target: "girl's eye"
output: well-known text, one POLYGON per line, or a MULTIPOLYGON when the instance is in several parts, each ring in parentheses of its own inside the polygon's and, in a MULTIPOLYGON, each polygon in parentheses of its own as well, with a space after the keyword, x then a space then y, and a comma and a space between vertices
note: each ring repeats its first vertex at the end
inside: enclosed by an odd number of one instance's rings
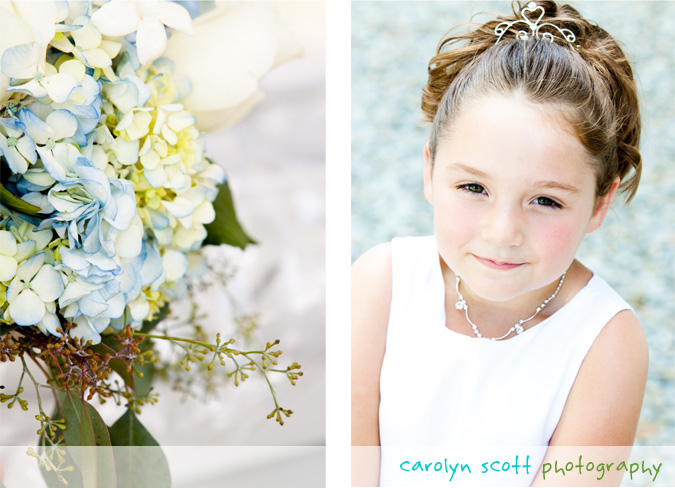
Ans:
POLYGON ((475 193, 479 194, 486 193, 484 187, 478 184, 474 183, 467 183, 469 184, 464 184, 459 186, 458 188, 470 193, 475 193))
POLYGON ((562 205, 557 202, 549 197, 541 196, 537 197, 533 200, 533 204, 534 203, 541 206, 555 208, 562 208, 562 205))

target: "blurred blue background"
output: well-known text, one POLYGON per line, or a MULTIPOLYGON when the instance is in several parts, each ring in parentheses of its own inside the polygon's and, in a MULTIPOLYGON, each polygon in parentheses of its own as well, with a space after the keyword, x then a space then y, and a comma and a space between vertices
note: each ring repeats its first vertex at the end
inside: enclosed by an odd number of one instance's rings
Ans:
MULTIPOLYGON (((619 40, 634 68, 642 101, 643 133, 641 148, 644 164, 643 176, 637 195, 628 207, 618 198, 601 229, 587 236, 579 252, 579 259, 609 282, 633 307, 647 334, 650 348, 650 372, 636 443, 640 445, 675 445, 675 263, 675 39, 675 2, 570 2, 587 18, 596 22, 619 40)), ((447 30, 481 12, 510 12, 510 2, 359 2, 352 4, 352 260, 373 246, 397 236, 432 234, 432 210, 423 196, 423 148, 429 132, 419 109, 421 90, 426 82, 428 61, 435 51, 438 42, 447 30)), ((478 15, 475 20, 486 20, 495 16, 478 15)))

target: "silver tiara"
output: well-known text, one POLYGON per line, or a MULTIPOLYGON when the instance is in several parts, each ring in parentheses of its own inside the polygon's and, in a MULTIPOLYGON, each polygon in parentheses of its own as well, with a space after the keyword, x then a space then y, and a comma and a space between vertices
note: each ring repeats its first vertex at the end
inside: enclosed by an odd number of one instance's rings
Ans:
POLYGON ((527 6, 522 9, 521 14, 522 20, 517 20, 509 22, 503 22, 497 25, 494 31, 498 38, 496 43, 498 43, 506 32, 513 26, 517 24, 526 24, 531 31, 517 30, 516 39, 527 40, 531 37, 536 38, 544 38, 550 42, 553 42, 554 37, 551 32, 540 32, 542 27, 549 27, 557 30, 564 39, 578 49, 579 45, 575 44, 576 38, 572 31, 564 28, 562 29, 555 25, 550 23, 545 23, 539 24, 545 13, 544 7, 538 5, 534 2, 529 2, 527 6), (538 14, 535 22, 528 17, 527 14, 533 14, 532 18, 538 14))

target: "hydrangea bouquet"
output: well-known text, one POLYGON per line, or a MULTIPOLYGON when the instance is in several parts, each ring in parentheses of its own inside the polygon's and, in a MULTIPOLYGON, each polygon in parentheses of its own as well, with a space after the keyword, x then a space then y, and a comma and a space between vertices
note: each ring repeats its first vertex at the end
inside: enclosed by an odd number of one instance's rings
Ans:
MULTIPOLYGON (((296 363, 284 368, 277 366, 277 341, 251 351, 236 348, 233 340, 210 339, 194 319, 184 335, 172 334, 163 326, 170 302, 193 293, 194 278, 206 273, 208 264, 202 251, 205 244, 244 247, 253 242, 238 223, 223 169, 205 156, 201 132, 230 124, 242 117, 259 98, 256 78, 285 57, 277 42, 267 42, 264 55, 242 56, 237 45, 219 45, 210 55, 225 58, 227 72, 207 74, 206 69, 218 71, 219 61, 194 55, 219 32, 254 17, 261 30, 279 37, 273 5, 215 5, 211 2, 125 1, 96 2, 59 0, 36 2, 0 2, 0 359, 23 364, 16 392, 2 392, 0 402, 27 410, 23 383, 29 383, 37 393, 38 448, 32 450, 48 482, 108 486, 112 471, 129 470, 140 487, 148 475, 155 485, 169 474, 162 454, 153 464, 77 454, 66 446, 152 446, 158 444, 136 418, 141 406, 158 401, 151 387, 157 372, 189 371, 191 363, 208 376, 216 366, 237 383, 253 371, 286 375, 292 384, 301 374, 296 363), (95 408, 94 397, 127 407, 124 414, 108 428, 95 408), (55 412, 44 411, 40 393, 54 392, 55 412), (220 75, 242 78, 237 88, 224 92, 220 75), (168 342, 175 352, 166 358, 157 352, 156 343, 168 342)), ((268 380, 275 406, 269 417, 281 423, 291 412, 280 407, 268 380)))

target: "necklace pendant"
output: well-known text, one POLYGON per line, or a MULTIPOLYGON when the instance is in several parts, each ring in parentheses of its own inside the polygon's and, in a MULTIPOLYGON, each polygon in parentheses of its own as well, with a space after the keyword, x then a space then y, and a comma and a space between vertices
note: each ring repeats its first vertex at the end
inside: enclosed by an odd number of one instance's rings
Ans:
POLYGON ((455 305, 456 309, 461 310, 465 310, 466 308, 466 302, 463 300, 458 300, 455 305))

